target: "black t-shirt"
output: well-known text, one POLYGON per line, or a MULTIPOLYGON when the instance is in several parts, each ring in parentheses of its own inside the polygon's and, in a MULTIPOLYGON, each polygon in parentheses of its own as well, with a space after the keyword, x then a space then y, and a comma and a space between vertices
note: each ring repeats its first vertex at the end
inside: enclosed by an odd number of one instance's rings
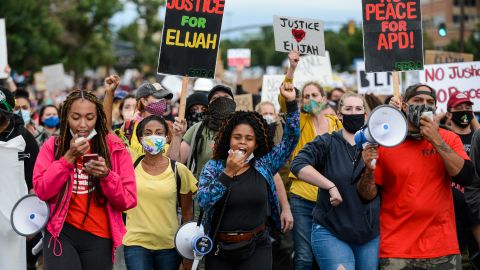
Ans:
MULTIPOLYGON (((236 177, 236 179, 230 182, 231 186, 231 192, 224 212, 219 231, 231 232, 238 231, 251 231, 267 221, 268 209, 268 193, 266 181, 262 175, 252 167, 251 167, 242 174, 236 177)), ((224 203, 223 201, 217 204, 215 212, 220 212, 224 203)))
POLYGON ((458 134, 461 140, 465 150, 468 156, 469 154, 470 156, 471 144, 474 132, 473 129, 471 133, 462 135, 463 134, 458 134))
POLYGON ((25 139, 26 145, 25 149, 23 153, 19 153, 19 160, 24 160, 24 167, 25 179, 28 189, 29 190, 33 188, 33 184, 32 182, 34 165, 39 152, 39 148, 37 143, 33 135, 25 129, 23 125, 23 121, 16 114, 12 120, 11 119, 12 123, 0 134, 0 141, 8 141, 20 135, 25 139))

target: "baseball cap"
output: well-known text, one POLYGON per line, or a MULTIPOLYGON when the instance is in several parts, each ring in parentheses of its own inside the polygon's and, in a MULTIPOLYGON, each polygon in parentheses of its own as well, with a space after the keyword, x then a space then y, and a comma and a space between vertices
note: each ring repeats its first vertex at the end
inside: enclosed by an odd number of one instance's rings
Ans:
POLYGON ((233 100, 234 97, 231 89, 228 87, 224 85, 216 85, 209 91, 208 96, 208 101, 210 104, 210 101, 213 96, 216 92, 224 92, 231 96, 233 100))
POLYGON ((149 84, 151 83, 143 83, 138 89, 136 95, 136 99, 138 100, 144 97, 153 96, 158 99, 163 99, 163 98, 167 99, 171 99, 173 98, 173 94, 167 90, 162 87, 161 84, 157 83, 149 84))
POLYGON ((418 95, 423 94, 430 95, 433 99, 434 97, 435 102, 437 101, 436 92, 433 88, 425 84, 416 84, 409 86, 405 91, 405 92, 403 96, 403 100, 406 102, 413 97, 418 95), (417 91, 418 88, 422 87, 422 86, 427 88, 431 91, 419 90, 417 91))
POLYGON ((3 115, 8 118, 12 116, 13 114, 13 110, 15 106, 15 102, 13 94, 7 89, 3 87, 0 87, 0 113, 3 115))
POLYGON ((451 95, 447 103, 447 108, 449 109, 457 106, 460 104, 464 103, 468 103, 469 105, 473 105, 473 103, 467 95, 459 91, 457 91, 451 95))

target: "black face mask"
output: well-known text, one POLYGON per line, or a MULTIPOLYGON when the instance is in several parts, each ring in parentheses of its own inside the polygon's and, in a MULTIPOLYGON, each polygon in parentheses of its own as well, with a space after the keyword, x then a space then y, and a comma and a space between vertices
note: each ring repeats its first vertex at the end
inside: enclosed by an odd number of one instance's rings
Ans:
POLYGON ((421 117, 424 112, 435 112, 435 107, 431 106, 428 106, 424 104, 420 105, 416 104, 411 104, 413 105, 408 105, 406 116, 406 117, 412 125, 413 124, 416 128, 420 129, 420 123, 421 117))
POLYGON ((188 127, 190 127, 199 122, 203 121, 205 117, 205 113, 203 112, 195 112, 191 113, 186 116, 186 120, 188 125, 188 127))
POLYGON ((235 112, 236 104, 234 100, 230 98, 224 97, 219 97, 210 103, 208 107, 208 115, 205 120, 208 128, 209 128, 215 131, 218 131, 224 120, 228 118, 231 113, 235 112))
POLYGON ((467 128, 470 124, 474 116, 472 111, 455 111, 457 112, 452 112, 452 121, 457 125, 462 128, 467 128))
POLYGON ((343 128, 350 133, 354 134, 359 130, 361 129, 364 124, 365 120, 365 114, 356 114, 348 115, 342 114, 343 118, 342 122, 343 124, 343 128))

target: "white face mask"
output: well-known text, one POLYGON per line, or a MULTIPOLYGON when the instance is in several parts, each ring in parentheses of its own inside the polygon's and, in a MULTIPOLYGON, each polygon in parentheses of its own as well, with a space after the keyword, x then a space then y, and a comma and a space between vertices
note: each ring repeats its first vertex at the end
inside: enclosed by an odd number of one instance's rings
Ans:
MULTIPOLYGON (((254 155, 252 152, 246 160, 245 158, 245 163, 247 163, 251 161, 254 157, 254 155)), ((241 155, 244 156, 243 152, 242 151, 238 151, 238 149, 236 153, 237 155, 241 155)), ((230 155, 233 151, 231 148, 228 152, 230 155)))
POLYGON ((275 117, 271 115, 263 115, 263 117, 266 121, 268 125, 272 124, 272 123, 276 122, 275 117))

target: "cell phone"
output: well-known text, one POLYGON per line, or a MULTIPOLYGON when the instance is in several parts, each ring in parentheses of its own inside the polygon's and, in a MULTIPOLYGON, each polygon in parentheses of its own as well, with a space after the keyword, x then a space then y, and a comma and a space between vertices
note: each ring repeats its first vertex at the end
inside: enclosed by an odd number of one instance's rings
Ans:
POLYGON ((85 154, 83 157, 83 163, 84 165, 93 160, 94 160, 98 161, 99 159, 99 155, 97 154, 85 154))

